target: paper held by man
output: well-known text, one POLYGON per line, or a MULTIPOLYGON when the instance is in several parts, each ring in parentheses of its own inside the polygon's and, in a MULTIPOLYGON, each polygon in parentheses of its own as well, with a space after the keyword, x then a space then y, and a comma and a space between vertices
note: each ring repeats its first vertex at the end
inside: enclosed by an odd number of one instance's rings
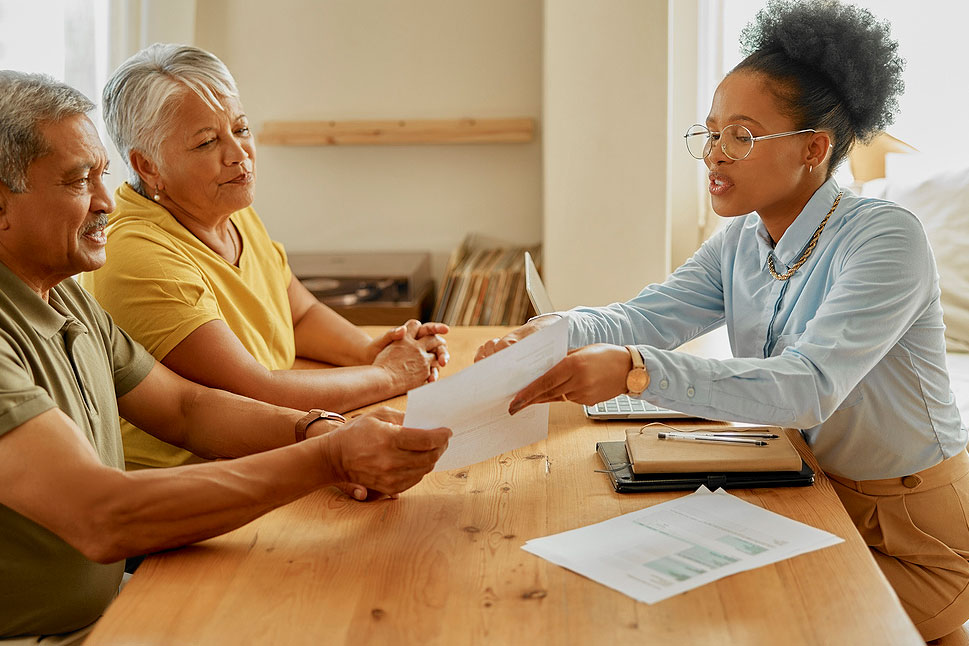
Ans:
POLYGON ((568 320, 562 320, 494 354, 443 380, 425 385, 408 393, 404 426, 416 428, 448 427, 454 432, 447 449, 437 463, 435 471, 460 468, 547 438, 549 404, 532 405, 513 416, 508 413, 509 404, 516 393, 550 369, 566 356, 568 347, 568 320))

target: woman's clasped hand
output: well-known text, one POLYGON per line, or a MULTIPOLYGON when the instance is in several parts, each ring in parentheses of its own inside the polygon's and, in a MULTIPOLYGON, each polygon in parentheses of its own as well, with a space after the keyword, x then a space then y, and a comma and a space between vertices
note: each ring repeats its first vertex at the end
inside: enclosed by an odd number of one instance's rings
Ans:
POLYGON ((367 349, 370 356, 372 365, 386 369, 393 378, 399 382, 401 388, 408 390, 427 382, 436 381, 439 377, 439 368, 446 366, 450 358, 444 334, 448 333, 448 326, 441 323, 422 323, 412 318, 403 325, 389 330, 372 342, 367 349))

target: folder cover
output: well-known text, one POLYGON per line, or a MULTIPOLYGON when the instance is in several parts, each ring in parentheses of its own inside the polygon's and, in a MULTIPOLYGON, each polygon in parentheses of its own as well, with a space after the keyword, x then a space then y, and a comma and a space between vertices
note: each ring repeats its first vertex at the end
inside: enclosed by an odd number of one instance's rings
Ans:
POLYGON ((639 474, 653 474, 658 473, 759 472, 800 471, 802 464, 800 456, 782 428, 770 426, 756 427, 715 426, 692 427, 679 425, 675 428, 652 424, 626 430, 626 446, 633 473, 639 474), (712 433, 728 431, 734 433, 774 433, 780 437, 766 440, 767 446, 748 444, 686 440, 660 439, 657 433, 667 431, 712 433))
POLYGON ((691 473, 663 473, 637 474, 632 471, 625 442, 621 441, 597 442, 596 449, 614 488, 618 493, 636 493, 679 490, 684 491, 694 491, 702 485, 713 491, 721 487, 726 489, 737 488, 807 486, 813 485, 815 474, 808 464, 801 459, 799 470, 789 471, 720 472, 714 471, 691 473))

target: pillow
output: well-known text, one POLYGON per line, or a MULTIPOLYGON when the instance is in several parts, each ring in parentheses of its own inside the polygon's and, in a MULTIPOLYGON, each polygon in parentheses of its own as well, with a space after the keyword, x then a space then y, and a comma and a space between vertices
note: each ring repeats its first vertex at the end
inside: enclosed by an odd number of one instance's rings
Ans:
POLYGON ((923 154, 889 155, 886 161, 886 178, 866 183, 862 188, 861 194, 885 199, 896 203, 911 211, 921 220, 935 255, 940 277, 941 299, 946 327, 947 351, 969 352, 969 167, 965 160, 958 163, 944 162, 923 154))

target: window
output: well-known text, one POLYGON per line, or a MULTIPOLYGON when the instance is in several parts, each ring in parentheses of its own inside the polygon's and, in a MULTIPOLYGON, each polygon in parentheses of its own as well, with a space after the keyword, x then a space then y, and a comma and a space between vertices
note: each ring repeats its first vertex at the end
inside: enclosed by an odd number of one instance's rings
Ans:
MULTIPOLYGON (((960 73, 965 26, 969 18, 969 3, 941 2, 913 2, 909 0, 847 0, 853 4, 867 8, 878 18, 890 22, 893 37, 899 42, 899 53, 906 61, 904 76, 906 90, 900 101, 900 110, 893 125, 889 127, 890 133, 924 152, 952 155, 951 144, 956 138, 953 133, 960 130, 965 118, 965 106, 969 105, 969 84, 964 83, 960 73)), ((718 79, 740 61, 739 34, 764 4, 763 0, 701 0, 711 6, 710 20, 719 19, 721 41, 712 45, 721 47, 719 52, 706 52, 706 60, 719 58, 718 79)), ((709 100, 715 87, 709 89, 709 100)))
MULTIPOLYGON (((0 69, 11 69, 26 72, 39 72, 48 74, 79 90, 96 103, 100 104, 100 91, 107 77, 108 37, 108 0, 0 0, 0 69)), ((100 106, 91 119, 101 130, 100 106)))

